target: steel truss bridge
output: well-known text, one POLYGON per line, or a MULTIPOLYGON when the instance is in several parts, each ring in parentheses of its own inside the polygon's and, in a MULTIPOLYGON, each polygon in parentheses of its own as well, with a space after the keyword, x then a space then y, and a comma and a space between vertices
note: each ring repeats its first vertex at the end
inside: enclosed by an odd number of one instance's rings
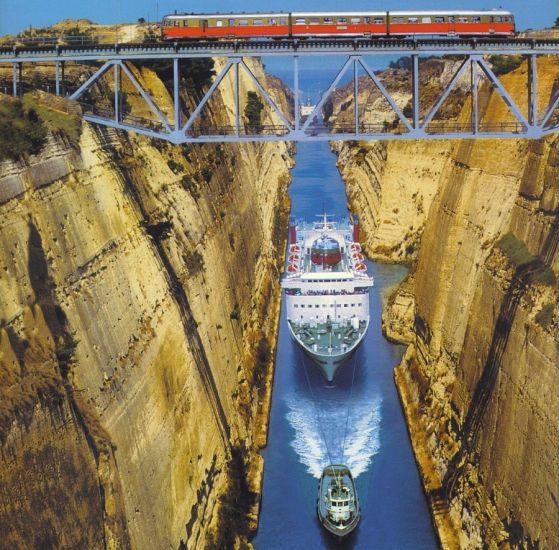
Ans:
POLYGON ((89 122, 164 139, 176 144, 214 142, 263 141, 380 140, 472 138, 540 138, 559 130, 559 86, 554 86, 554 92, 544 97, 538 86, 538 60, 543 56, 553 56, 559 64, 559 40, 514 39, 510 40, 480 39, 392 40, 324 40, 240 41, 74 46, 60 46, 0 48, 0 67, 11 67, 12 94, 16 96, 21 92, 23 67, 29 64, 54 65, 54 92, 61 96, 64 86, 64 69, 68 62, 88 64, 94 73, 67 97, 78 101, 110 70, 113 74, 111 108, 83 107, 84 119, 89 122), (244 59, 263 56, 284 58, 293 68, 293 115, 282 111, 271 96, 265 81, 261 83, 244 59), (303 121, 300 116, 300 59, 318 56, 326 57, 329 66, 340 66, 337 74, 309 116, 303 121), (187 116, 181 111, 181 59, 223 58, 224 64, 203 96, 187 116), (406 115, 368 62, 368 57, 381 56, 409 56, 411 77, 411 112, 406 115), (151 95, 142 86, 130 68, 134 63, 165 59, 173 63, 173 117, 169 118, 151 95), (436 101, 421 116, 420 58, 426 56, 456 56, 461 62, 436 101), (527 60, 526 105, 517 105, 486 58, 490 56, 524 56, 527 60), (368 76, 394 112, 395 124, 371 124, 361 119, 358 100, 360 88, 359 72, 368 76), (240 90, 240 71, 245 72, 270 108, 274 124, 249 127, 242 121, 240 90), (211 127, 203 122, 202 112, 228 74, 233 76, 234 104, 234 124, 222 127, 211 127), (322 121, 322 109, 336 87, 352 75, 353 79, 353 109, 351 124, 329 126, 322 121), (445 101, 464 79, 468 81, 467 92, 471 103, 470 118, 467 122, 438 121, 436 117, 445 101), (484 81, 505 101, 511 119, 485 122, 480 111, 480 93, 484 81), (154 120, 124 115, 122 107, 122 75, 127 77, 154 115, 154 120))

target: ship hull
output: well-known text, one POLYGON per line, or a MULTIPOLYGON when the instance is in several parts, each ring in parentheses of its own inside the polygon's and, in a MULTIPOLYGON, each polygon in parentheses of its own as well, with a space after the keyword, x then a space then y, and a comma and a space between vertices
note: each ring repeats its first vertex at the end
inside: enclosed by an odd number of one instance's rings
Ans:
POLYGON ((364 330, 361 336, 352 347, 343 352, 328 354, 321 353, 314 351, 303 343, 294 332, 291 326, 291 323, 288 323, 291 336, 294 340, 320 369, 325 378, 329 383, 333 382, 335 376, 338 370, 342 365, 356 350, 363 338, 367 329, 364 330))
POLYGON ((324 469, 319 485, 317 504, 317 515, 320 522, 327 531, 341 541, 349 537, 355 530, 358 525, 361 518, 361 511, 355 483, 348 468, 342 465, 330 465, 324 469), (338 476, 343 478, 354 497, 354 508, 349 517, 344 523, 334 521, 329 517, 327 504, 328 486, 329 476, 327 471, 334 471, 341 472, 338 476))

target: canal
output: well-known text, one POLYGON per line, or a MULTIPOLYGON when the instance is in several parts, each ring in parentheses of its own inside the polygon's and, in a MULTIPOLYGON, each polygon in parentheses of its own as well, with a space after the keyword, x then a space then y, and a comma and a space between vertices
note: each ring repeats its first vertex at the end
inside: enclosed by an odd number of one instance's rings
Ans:
MULTIPOLYGON (((420 550, 438 548, 414 460, 393 378, 393 369, 403 353, 403 348, 389 343, 381 335, 381 316, 383 304, 389 292, 406 274, 405 267, 368 262, 368 267, 375 280, 370 296, 371 325, 357 353, 340 368, 333 387, 327 387, 317 367, 302 354, 290 337, 283 307, 282 309, 270 421, 268 446, 263 452, 265 464, 261 514, 258 533, 253 542, 256 550, 334 548, 420 550), (362 509, 362 520, 355 533, 342 545, 335 543, 320 526, 315 511, 318 482, 322 469, 331 461, 348 464, 355 478, 362 509)), ((323 211, 339 217, 347 216, 345 189, 336 167, 336 157, 325 143, 299 144, 290 192, 293 217, 312 220, 323 211)))

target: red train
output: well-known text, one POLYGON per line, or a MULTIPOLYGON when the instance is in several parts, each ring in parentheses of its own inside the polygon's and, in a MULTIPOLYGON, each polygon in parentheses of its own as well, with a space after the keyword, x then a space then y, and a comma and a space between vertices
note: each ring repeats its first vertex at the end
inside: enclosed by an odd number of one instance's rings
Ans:
POLYGON ((271 38, 276 39, 291 38, 373 37, 444 36, 470 37, 475 36, 488 36, 509 37, 515 34, 514 16, 510 11, 498 10, 484 11, 436 11, 334 12, 275 13, 207 14, 175 14, 164 16, 162 23, 162 34, 164 39, 172 40, 183 39, 194 39, 271 38))

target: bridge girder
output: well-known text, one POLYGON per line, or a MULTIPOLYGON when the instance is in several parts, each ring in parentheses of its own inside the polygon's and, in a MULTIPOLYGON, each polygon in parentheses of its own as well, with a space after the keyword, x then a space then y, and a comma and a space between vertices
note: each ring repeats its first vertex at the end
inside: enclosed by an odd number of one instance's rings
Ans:
MULTIPOLYGON (((478 138, 540 138, 559 130, 556 112, 559 107, 559 88, 551 98, 539 98, 537 63, 541 55, 559 57, 559 43, 543 44, 532 41, 528 49, 524 43, 518 47, 482 47, 475 41, 468 41, 460 48, 453 42, 439 42, 436 49, 413 41, 406 44, 392 42, 390 52, 410 56, 412 114, 407 116, 367 62, 365 56, 388 53, 377 42, 365 49, 361 43, 354 41, 336 45, 320 42, 317 53, 310 43, 287 50, 281 43, 271 53, 260 46, 253 51, 245 51, 236 44, 233 53, 215 44, 201 52, 198 45, 162 45, 159 53, 147 52, 137 44, 136 49, 126 45, 116 46, 111 50, 92 53, 88 60, 105 61, 69 98, 78 101, 111 69, 114 73, 112 110, 84 109, 84 119, 93 123, 163 139, 176 144, 216 142, 269 141, 379 140, 478 138), (330 85, 305 121, 301 121, 299 110, 300 98, 300 57, 320 55, 335 55, 342 58, 342 64, 330 85), (261 82, 245 61, 245 57, 267 55, 278 55, 291 58, 293 67, 293 120, 277 106, 265 82, 261 82), (224 58, 225 63, 202 98, 187 117, 181 111, 180 60, 214 56, 224 58), (428 51, 436 51, 437 55, 458 54, 464 58, 431 108, 421 118, 420 57, 428 51), (155 100, 141 84, 128 65, 145 59, 167 59, 173 62, 173 121, 169 120, 155 100), (513 99, 486 59, 488 52, 510 55, 523 55, 527 57, 527 117, 513 99), (220 84, 233 72, 234 120, 232 124, 217 128, 200 128, 196 125, 204 108, 216 93, 220 84), (336 87, 349 72, 353 72, 353 119, 351 124, 329 126, 315 122, 321 117, 322 109, 336 87), (359 98, 359 70, 370 80, 393 111, 395 124, 389 129, 386 124, 370 124, 360 119, 359 98), (239 78, 242 70, 268 106, 276 123, 249 127, 241 123, 239 78), (434 121, 445 101, 468 72, 470 76, 470 120, 460 122, 434 121), (511 120, 484 122, 480 116, 480 83, 482 77, 506 103, 511 120), (122 74, 126 77, 155 116, 156 121, 123 116, 120 99, 122 74), (537 105, 545 105, 541 115, 537 105), (354 50, 347 52, 348 43, 354 50)), ((73 56, 55 47, 48 55, 44 53, 30 57, 30 52, 15 52, 9 59, 0 52, 0 64, 12 63, 12 92, 18 94, 23 64, 27 62, 55 62, 55 92, 60 96, 63 86, 65 61, 83 61, 83 50, 75 51, 73 56)))

